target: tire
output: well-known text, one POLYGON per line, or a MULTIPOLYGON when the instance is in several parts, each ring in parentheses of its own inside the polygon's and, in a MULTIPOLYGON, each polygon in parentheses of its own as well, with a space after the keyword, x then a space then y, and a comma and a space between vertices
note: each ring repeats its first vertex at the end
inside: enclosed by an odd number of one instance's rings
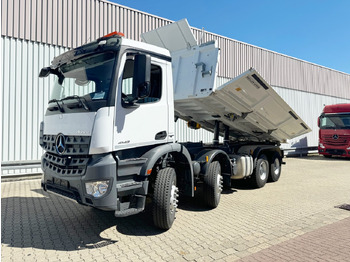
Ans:
POLYGON ((154 193, 153 200, 153 220, 155 226, 166 230, 170 229, 175 219, 175 214, 177 206, 178 199, 178 189, 176 185, 176 176, 175 169, 169 167, 160 170, 157 175, 155 183, 154 193))
POLYGON ((257 161, 256 168, 255 168, 251 177, 251 183, 254 188, 262 188, 266 183, 268 179, 269 171, 269 163, 266 156, 263 154, 261 155, 260 155, 257 161))
POLYGON ((332 158, 332 155, 322 155, 326 158, 332 158))
POLYGON ((273 182, 275 182, 279 180, 281 172, 281 167, 282 169, 281 162, 282 162, 281 159, 280 155, 277 153, 275 153, 271 160, 270 167, 270 173, 268 181, 273 182))
POLYGON ((223 178, 221 174, 221 167, 219 162, 217 161, 213 161, 215 162, 210 163, 208 169, 207 175, 204 178, 204 199, 207 205, 212 208, 216 208, 219 204, 222 190, 223 178))

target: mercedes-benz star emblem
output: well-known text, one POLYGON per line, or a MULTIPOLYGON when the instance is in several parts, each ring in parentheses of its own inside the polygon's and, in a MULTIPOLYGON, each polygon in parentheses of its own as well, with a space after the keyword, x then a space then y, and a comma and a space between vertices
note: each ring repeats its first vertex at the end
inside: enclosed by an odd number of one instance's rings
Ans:
POLYGON ((334 136, 333 134, 333 139, 336 140, 340 137, 336 134, 334 136))
POLYGON ((65 152, 66 148, 65 142, 65 138, 63 134, 58 134, 55 141, 55 146, 57 153, 61 155, 62 154, 65 152))

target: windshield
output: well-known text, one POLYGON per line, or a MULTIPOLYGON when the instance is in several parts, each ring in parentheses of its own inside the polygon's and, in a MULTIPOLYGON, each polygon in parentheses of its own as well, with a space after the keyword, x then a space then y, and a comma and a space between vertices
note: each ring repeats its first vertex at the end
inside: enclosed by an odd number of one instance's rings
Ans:
POLYGON ((51 95, 50 102, 71 99, 82 98, 86 101, 103 100, 107 100, 112 79, 114 62, 116 57, 114 52, 106 52, 102 53, 86 56, 60 66, 59 70, 62 75, 57 75, 55 80, 51 95))
POLYGON ((325 115, 320 117, 320 128, 323 129, 350 129, 350 114, 333 114, 331 115, 325 115))

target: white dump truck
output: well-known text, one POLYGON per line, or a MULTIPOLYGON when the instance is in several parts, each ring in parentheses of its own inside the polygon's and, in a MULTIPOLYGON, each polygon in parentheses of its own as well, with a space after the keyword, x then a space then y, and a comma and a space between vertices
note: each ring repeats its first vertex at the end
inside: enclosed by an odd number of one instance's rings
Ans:
POLYGON ((73 199, 82 204, 104 210, 113 210, 116 217, 124 217, 144 211, 147 197, 152 201, 154 225, 163 229, 169 229, 174 221, 179 195, 193 197, 197 187, 202 187, 205 204, 212 208, 218 206, 223 186, 229 187, 233 179, 248 179, 255 188, 263 187, 268 180, 274 182, 280 178, 283 153, 280 148, 280 143, 310 131, 309 127, 299 117, 277 94, 265 80, 253 69, 249 69, 244 73, 221 86, 216 86, 219 51, 216 41, 201 44, 197 43, 185 19, 142 35, 142 42, 127 39, 119 33, 113 33, 64 53, 53 59, 51 65, 42 69, 39 76, 43 78, 53 74, 54 82, 51 88, 51 98, 40 129, 40 143, 45 152, 42 157, 43 176, 41 183, 44 190, 73 199), (178 118, 185 120, 191 128, 203 128, 213 133, 213 143, 192 142, 180 143, 175 140, 175 122, 178 118))

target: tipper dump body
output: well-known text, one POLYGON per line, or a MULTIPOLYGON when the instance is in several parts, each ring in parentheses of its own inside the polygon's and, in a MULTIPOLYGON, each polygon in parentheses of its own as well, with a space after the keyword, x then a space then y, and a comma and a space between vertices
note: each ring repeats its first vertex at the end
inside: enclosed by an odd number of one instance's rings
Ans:
POLYGON ((198 122, 204 128, 213 132, 216 120, 220 120, 224 124, 230 128, 230 138, 245 139, 255 141, 268 141, 285 142, 285 141, 306 133, 311 130, 307 125, 278 95, 262 78, 254 69, 251 69, 227 83, 215 89, 206 97, 175 100, 175 109, 179 117, 188 121, 192 120, 198 122))
POLYGON ((230 140, 271 141, 280 143, 311 131, 309 127, 259 74, 256 70, 252 68, 221 86, 216 86, 217 72, 219 57, 219 49, 214 41, 198 45, 185 19, 180 21, 146 33, 142 35, 143 40, 151 44, 166 48, 171 52, 172 60, 175 108, 175 115, 186 121, 195 121, 204 129, 214 132, 215 126, 215 121, 219 121, 230 128, 230 140))

